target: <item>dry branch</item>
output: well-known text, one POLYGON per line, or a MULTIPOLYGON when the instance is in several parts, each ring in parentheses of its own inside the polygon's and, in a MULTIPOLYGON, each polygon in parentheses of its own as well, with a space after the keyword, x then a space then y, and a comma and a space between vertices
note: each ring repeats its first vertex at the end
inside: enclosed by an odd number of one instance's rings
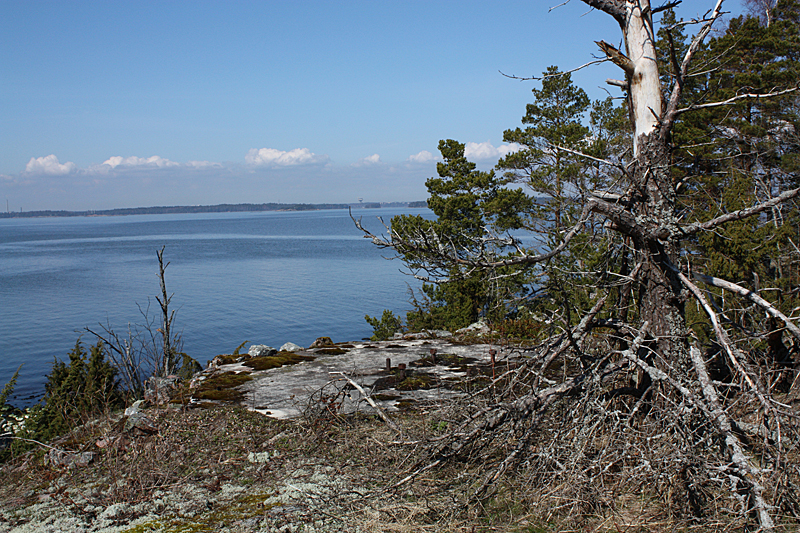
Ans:
POLYGON ((767 301, 754 292, 746 288, 731 282, 718 278, 701 274, 696 272, 692 272, 692 276, 696 279, 704 283, 736 293, 750 300, 759 306, 772 316, 783 321, 786 327, 799 342, 800 340, 800 329, 789 318, 767 301))
POLYGON ((381 407, 374 402, 370 395, 368 395, 362 387, 343 372, 330 372, 333 374, 338 374, 361 393, 362 397, 372 406, 387 425, 391 429, 402 436, 402 430, 398 427, 396 423, 389 418, 381 407))
POLYGON ((787 191, 767 201, 751 207, 724 214, 711 220, 704 222, 698 222, 679 227, 679 230, 682 234, 687 236, 692 235, 700 231, 710 230, 729 222, 741 220, 760 213, 787 201, 800 196, 800 187, 787 191))
POLYGON ((757 513, 761 531, 768 532, 774 531, 774 523, 769 512, 770 507, 764 499, 763 494, 764 489, 757 479, 762 470, 753 465, 746 455, 741 442, 733 432, 730 420, 720 403, 719 395, 708 374, 705 363, 699 350, 694 346, 690 346, 690 353, 693 364, 705 398, 712 411, 714 423, 725 438, 725 447, 734 466, 728 469, 730 473, 747 486, 752 498, 754 508, 757 513))

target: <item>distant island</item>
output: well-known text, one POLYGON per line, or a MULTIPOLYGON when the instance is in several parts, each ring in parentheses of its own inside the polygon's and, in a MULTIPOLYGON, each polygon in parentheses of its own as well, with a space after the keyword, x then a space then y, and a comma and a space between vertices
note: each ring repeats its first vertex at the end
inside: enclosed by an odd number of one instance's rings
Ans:
POLYGON ((24 211, 16 212, 0 212, 0 218, 62 217, 91 216, 117 216, 151 214, 171 214, 249 212, 272 211, 298 211, 340 209, 391 208, 403 207, 418 208, 427 208, 427 201, 417 201, 415 202, 361 202, 349 204, 295 204, 273 203, 251 204, 228 204, 185 206, 167 206, 124 208, 101 210, 75 211, 57 210, 24 211))

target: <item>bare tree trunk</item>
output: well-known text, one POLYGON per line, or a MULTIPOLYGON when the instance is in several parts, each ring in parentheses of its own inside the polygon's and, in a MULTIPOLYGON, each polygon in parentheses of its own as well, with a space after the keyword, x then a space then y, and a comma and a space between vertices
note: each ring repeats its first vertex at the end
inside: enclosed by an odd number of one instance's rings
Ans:
POLYGON ((174 316, 174 311, 170 312, 169 305, 172 296, 167 293, 165 282, 165 270, 169 263, 164 264, 163 257, 164 245, 161 250, 157 250, 157 254, 159 265, 159 275, 161 291, 161 297, 155 296, 160 305, 162 313, 162 327, 158 329, 162 335, 162 339, 163 357, 161 373, 165 376, 174 373, 176 366, 175 356, 173 348, 171 345, 171 328, 174 316))

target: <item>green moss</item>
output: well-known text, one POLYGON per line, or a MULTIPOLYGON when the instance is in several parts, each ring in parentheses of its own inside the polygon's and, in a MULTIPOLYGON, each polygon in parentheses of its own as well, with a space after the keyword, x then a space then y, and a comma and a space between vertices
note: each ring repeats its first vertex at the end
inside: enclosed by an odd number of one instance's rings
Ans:
POLYGON ((436 365, 459 369, 464 370, 465 367, 473 365, 477 363, 478 359, 474 358, 464 357, 452 354, 437 354, 434 356, 426 356, 412 362, 408 365, 415 367, 435 366, 436 365))
POLYGON ((415 408, 416 400, 412 399, 404 399, 396 401, 397 408, 401 410, 411 410, 415 408))
POLYGON ((225 372, 221 374, 213 375, 204 380, 194 394, 195 399, 221 401, 236 403, 244 400, 244 393, 235 388, 253 379, 246 373, 225 372))
POLYGON ((281 352, 272 356, 264 356, 252 358, 242 364, 257 371, 266 370, 283 366, 295 364, 305 361, 312 361, 316 358, 312 356, 298 354, 291 352, 281 352))
POLYGON ((430 388, 433 381, 433 379, 430 375, 418 373, 412 375, 407 377, 395 387, 396 389, 406 391, 430 388))
POLYGON ((332 347, 330 348, 323 348, 316 351, 316 353, 327 355, 340 355, 348 352, 347 350, 337 347, 332 347))
POLYGON ((237 355, 218 355, 215 359, 220 365, 224 365, 236 363, 240 359, 244 356, 236 354, 237 355))

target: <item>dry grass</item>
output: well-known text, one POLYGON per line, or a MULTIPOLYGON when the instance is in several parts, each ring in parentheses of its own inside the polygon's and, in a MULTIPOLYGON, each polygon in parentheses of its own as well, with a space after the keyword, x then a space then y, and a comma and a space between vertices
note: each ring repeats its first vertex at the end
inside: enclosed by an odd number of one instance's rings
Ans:
MULTIPOLYGON (((68 487, 84 487, 89 503, 102 508, 121 502, 144 502, 160 493, 196 486, 214 494, 225 483, 249 487, 247 493, 262 500, 304 470, 326 468, 342 483, 338 491, 310 497, 303 508, 290 511, 304 520, 319 516, 341 525, 344 530, 407 532, 415 531, 464 532, 626 531, 631 532, 730 530, 745 527, 741 516, 731 512, 731 494, 708 480, 701 451, 716 444, 704 436, 705 427, 686 428, 670 414, 673 406, 656 401, 631 415, 631 406, 603 396, 600 390, 558 400, 537 423, 532 437, 525 432, 533 425, 509 426, 429 469, 437 443, 452 439, 452 432, 474 411, 498 401, 489 388, 485 394, 443 404, 417 405, 414 410, 391 414, 403 431, 402 439, 375 416, 360 414, 342 416, 327 406, 302 419, 283 422, 238 407, 149 409, 145 412, 158 432, 125 431, 123 423, 113 418, 86 424, 51 445, 65 450, 96 452, 96 461, 86 468, 47 465, 43 449, 21 455, 0 467, 0 525, 3 511, 31 505, 47 495, 80 514, 84 506, 71 502, 68 487), (510 452, 527 437, 527 452, 516 465, 495 480, 488 491, 476 495, 510 452), (270 461, 255 465, 247 457, 252 453, 269 452, 270 461), (688 495, 693 493, 704 508, 698 513, 688 495), (397 483, 419 469, 420 473, 405 483, 397 483)), ((226 508, 223 523, 271 513, 268 507, 255 507, 241 498, 226 508)), ((220 509, 194 517, 194 525, 220 521, 220 509)), ((798 462, 793 451, 784 460, 798 462)))

